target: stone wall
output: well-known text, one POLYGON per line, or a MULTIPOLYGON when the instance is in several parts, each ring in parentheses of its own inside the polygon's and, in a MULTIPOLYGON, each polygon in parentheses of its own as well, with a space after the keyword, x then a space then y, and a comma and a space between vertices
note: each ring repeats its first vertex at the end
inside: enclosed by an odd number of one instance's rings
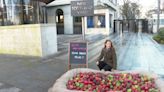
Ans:
MULTIPOLYGON (((47 25, 47 29, 45 25, 44 24, 44 28, 40 26, 43 26, 39 24, 34 24, 32 25, 24 25, 6 26, 1 26, 0 29, 0 54, 13 54, 20 55, 37 56, 45 56, 50 54, 44 50, 45 48, 43 45, 43 44, 47 44, 42 42, 42 38, 44 40, 46 36, 46 35, 51 35, 49 34, 45 34, 43 37, 41 33, 46 33, 47 30, 51 30, 55 31, 53 33, 55 34, 56 32, 56 28, 52 29, 53 28, 49 29, 47 25), (42 52, 45 51, 46 53, 42 52), (43 29, 41 30, 41 27, 43 29), (40 32, 42 31, 43 31, 44 32, 40 32)), ((54 35, 52 34, 54 37, 52 38, 56 41, 52 41, 55 43, 51 43, 51 44, 55 45, 50 47, 47 46, 46 48, 50 48, 52 47, 57 48, 57 41, 54 39, 57 39, 56 36, 54 35)), ((57 52, 57 49, 52 49, 51 54, 57 52)), ((51 39, 46 39, 46 41, 50 40, 51 39)))

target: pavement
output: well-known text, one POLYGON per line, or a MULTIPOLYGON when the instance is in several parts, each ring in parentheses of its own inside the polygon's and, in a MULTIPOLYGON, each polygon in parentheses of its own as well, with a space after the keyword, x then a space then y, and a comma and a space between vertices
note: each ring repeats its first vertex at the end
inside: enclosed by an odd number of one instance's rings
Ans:
MULTIPOLYGON (((25 56, 13 55, 5 55, 1 54, 0 57, 0 83, 4 85, 3 86, 2 89, 0 86, 0 92, 4 92, 3 90, 5 90, 5 92, 14 92, 13 90, 11 91, 11 88, 15 88, 16 92, 47 92, 48 89, 54 84, 55 80, 61 76, 61 75, 67 71, 68 61, 68 52, 67 48, 69 43, 69 41, 78 41, 82 39, 82 36, 80 35, 58 35, 58 47, 59 52, 51 56, 42 58, 38 57, 25 56)), ((89 40, 89 46, 91 44, 96 46, 97 42, 106 37, 102 36, 104 37, 96 38, 92 39, 94 40, 89 40)))
MULTIPOLYGON (((47 91, 54 83, 56 79, 57 79, 67 71, 68 67, 68 45, 70 41, 79 41, 82 39, 82 35, 58 35, 58 48, 59 52, 51 56, 42 58, 38 57, 25 56, 11 55, 0 55, 0 92, 47 92, 47 91)), ((110 38, 113 42, 116 49, 118 64, 118 70, 143 70, 159 74, 161 78, 164 78, 164 62, 163 64, 164 56, 164 45, 160 45, 153 40, 152 39, 152 35, 147 34, 143 33, 144 34, 138 33, 129 33, 127 32, 122 35, 114 34, 113 34, 107 37, 103 36, 100 36, 100 38, 91 38, 88 40, 89 44, 88 49, 89 55, 88 53, 89 68, 96 69, 98 69, 95 63, 96 59, 99 55, 102 48, 105 40, 110 38)))

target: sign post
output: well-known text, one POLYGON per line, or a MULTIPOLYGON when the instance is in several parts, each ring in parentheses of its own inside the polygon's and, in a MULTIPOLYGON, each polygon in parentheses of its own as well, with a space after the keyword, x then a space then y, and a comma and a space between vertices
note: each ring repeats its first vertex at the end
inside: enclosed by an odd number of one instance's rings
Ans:
POLYGON ((82 65, 86 67, 88 67, 88 48, 87 50, 88 43, 84 41, 85 39, 85 16, 93 16, 94 14, 94 0, 83 0, 79 1, 71 1, 71 15, 74 16, 78 16, 82 17, 82 29, 83 41, 81 42, 70 42, 69 49, 69 69, 71 69, 71 65, 74 64, 78 65, 82 65))
POLYGON ((92 0, 84 0, 80 1, 71 1, 71 15, 74 16, 81 16, 82 18, 82 26, 83 24, 82 28, 83 40, 85 40, 85 16, 93 16, 94 14, 94 1, 92 0))
POLYGON ((85 40, 85 17, 82 17, 82 30, 83 40, 85 40))

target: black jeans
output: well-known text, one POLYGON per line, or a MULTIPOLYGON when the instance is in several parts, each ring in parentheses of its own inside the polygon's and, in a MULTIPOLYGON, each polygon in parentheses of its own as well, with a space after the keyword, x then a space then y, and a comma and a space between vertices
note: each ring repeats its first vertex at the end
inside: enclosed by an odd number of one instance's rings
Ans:
POLYGON ((111 71, 112 67, 103 61, 99 61, 99 64, 97 65, 101 71, 103 69, 106 71, 111 71))

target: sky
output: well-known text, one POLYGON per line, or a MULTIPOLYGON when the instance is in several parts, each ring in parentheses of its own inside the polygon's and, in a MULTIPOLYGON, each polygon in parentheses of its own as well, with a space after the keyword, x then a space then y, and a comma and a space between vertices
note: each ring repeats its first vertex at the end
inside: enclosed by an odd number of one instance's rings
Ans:
MULTIPOLYGON (((159 0, 130 0, 130 1, 139 3, 140 4, 142 13, 142 17, 144 17, 145 14, 148 10, 153 9, 157 7, 157 1, 159 0)), ((123 4, 123 0, 119 0, 119 3, 122 4, 123 4)), ((164 0, 161 0, 161 2, 164 2, 164 0)))

